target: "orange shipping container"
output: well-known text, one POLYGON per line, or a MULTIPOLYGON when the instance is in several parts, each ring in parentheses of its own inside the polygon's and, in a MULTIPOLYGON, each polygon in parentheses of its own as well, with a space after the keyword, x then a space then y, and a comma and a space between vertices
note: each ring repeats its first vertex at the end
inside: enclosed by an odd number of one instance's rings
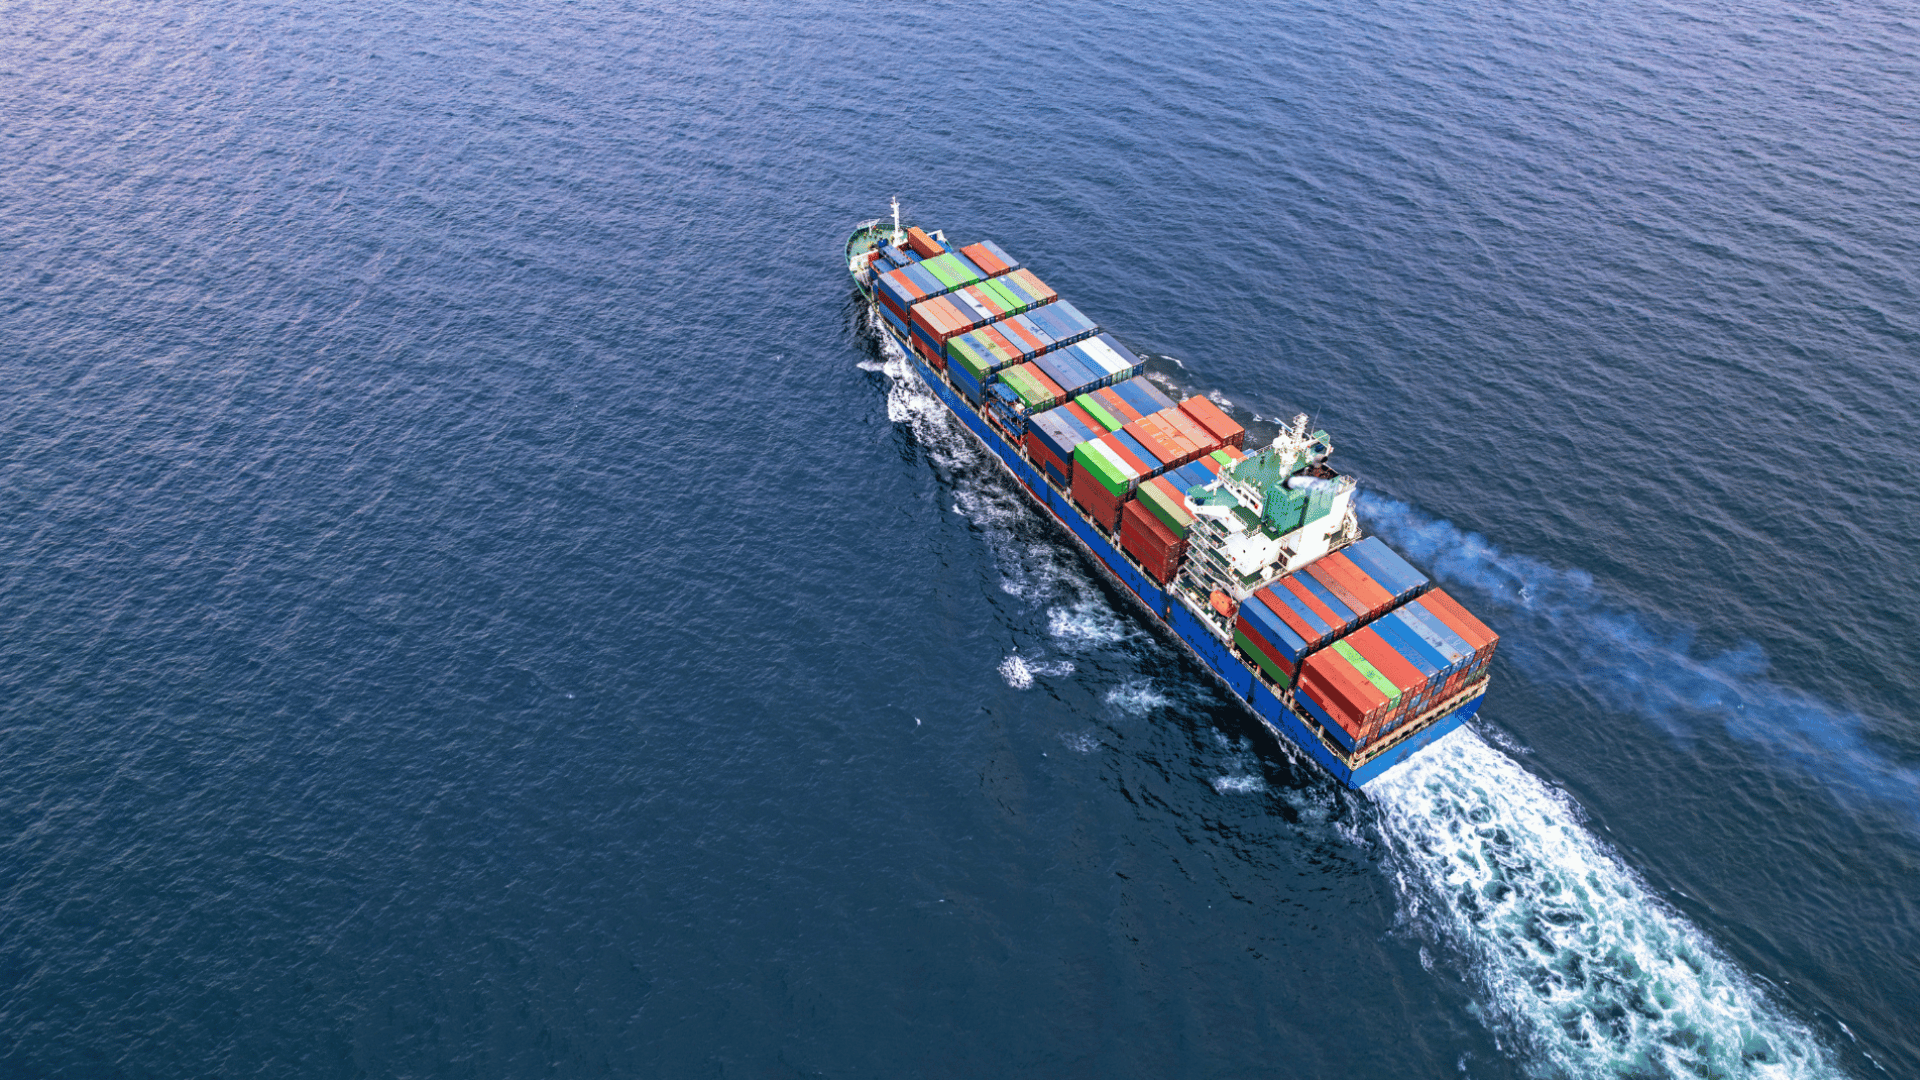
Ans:
POLYGON ((1179 408, 1214 435, 1223 444, 1241 448, 1244 444, 1245 432, 1243 427, 1226 416, 1214 403, 1202 396, 1196 395, 1178 404, 1179 408))
POLYGON ((919 227, 911 227, 908 231, 908 246, 923 259, 929 259, 944 253, 944 249, 919 227))

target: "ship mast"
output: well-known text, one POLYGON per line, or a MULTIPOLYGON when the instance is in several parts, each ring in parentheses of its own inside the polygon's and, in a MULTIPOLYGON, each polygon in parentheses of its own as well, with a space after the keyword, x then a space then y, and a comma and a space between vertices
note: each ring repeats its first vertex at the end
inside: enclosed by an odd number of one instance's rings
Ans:
POLYGON ((898 247, 905 239, 900 227, 900 210, 899 201, 897 195, 891 198, 893 229, 888 242, 898 247))

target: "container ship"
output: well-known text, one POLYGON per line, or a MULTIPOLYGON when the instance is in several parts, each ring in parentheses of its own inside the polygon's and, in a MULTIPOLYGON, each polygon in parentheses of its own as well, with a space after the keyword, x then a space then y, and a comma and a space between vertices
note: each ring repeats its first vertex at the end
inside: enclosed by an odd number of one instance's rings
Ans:
POLYGON ((1363 534, 1353 507, 1355 481, 1330 465, 1332 438, 1300 415, 1266 446, 1247 447, 1245 430, 1203 395, 1176 402, 1145 377, 1143 360, 1055 291, 1032 269, 990 239, 957 246, 941 232, 902 226, 897 198, 891 216, 856 226, 846 245, 847 268, 877 327, 906 352, 931 390, 1034 500, 1277 736, 1297 745, 1344 784, 1358 790, 1466 721, 1484 701, 1497 635, 1379 538, 1363 534))

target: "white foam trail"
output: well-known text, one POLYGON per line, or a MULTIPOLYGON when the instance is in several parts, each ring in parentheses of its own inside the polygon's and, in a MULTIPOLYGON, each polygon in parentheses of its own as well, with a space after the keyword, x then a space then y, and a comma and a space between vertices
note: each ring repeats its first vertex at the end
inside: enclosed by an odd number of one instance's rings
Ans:
POLYGON ((1170 699, 1156 689, 1151 680, 1137 680, 1129 680, 1110 690, 1104 696, 1104 700, 1129 715, 1144 716, 1157 709, 1170 705, 1170 699))
POLYGON ((1588 830, 1570 800, 1463 727, 1370 786, 1408 922, 1450 944, 1470 967, 1497 1033, 1520 1041, 1536 1075, 1571 1078, 1787 1078, 1841 1076, 1827 1048, 1803 1024, 1783 1012, 1697 929, 1657 897, 1588 830))
POLYGON ((1063 677, 1072 675, 1077 667, 1070 661, 1029 661, 1016 652, 1003 659, 997 669, 1011 688, 1019 690, 1031 689, 1036 677, 1063 677))
POLYGON ((1006 657, 997 668, 999 672, 1010 687, 1017 690, 1030 689, 1034 681, 1033 673, 1022 658, 1016 653, 1006 657))
POLYGON ((1117 615, 1110 606, 1096 596, 1083 594, 1070 604, 1050 608, 1048 612, 1048 629, 1051 636, 1069 648, 1087 648, 1115 644, 1135 634, 1135 629, 1117 615))
POLYGON ((1101 746, 1100 741, 1096 735, 1091 733, 1081 733, 1067 734, 1063 733, 1059 736, 1063 744, 1072 751, 1083 754, 1087 754, 1097 751, 1101 746))
POLYGON ((1266 786, 1263 778, 1257 776, 1241 775, 1227 775, 1214 778, 1211 783, 1217 793, 1221 794, 1254 792, 1263 790, 1266 786))
POLYGON ((1366 524, 1450 587, 1464 587, 1487 605, 1488 621, 1503 632, 1502 652, 1508 662, 1539 682, 1578 687, 1607 707, 1642 714, 1682 742, 1712 724, 1802 769, 1844 803, 1867 797, 1903 810, 1912 824, 1920 827, 1920 770, 1891 760, 1871 743, 1867 719, 1765 678, 1769 662, 1753 642, 1705 658, 1693 655, 1694 628, 1634 612, 1606 595, 1589 574, 1502 552, 1483 538, 1390 499, 1363 492, 1360 511, 1366 524))
MULTIPOLYGON (((907 424, 937 463, 948 468, 984 461, 980 451, 934 393, 922 381, 909 357, 882 327, 881 317, 870 309, 867 314, 868 324, 880 346, 881 358, 879 369, 888 379, 887 415, 891 422, 907 424)), ((861 368, 873 370, 872 362, 862 362, 861 368)))

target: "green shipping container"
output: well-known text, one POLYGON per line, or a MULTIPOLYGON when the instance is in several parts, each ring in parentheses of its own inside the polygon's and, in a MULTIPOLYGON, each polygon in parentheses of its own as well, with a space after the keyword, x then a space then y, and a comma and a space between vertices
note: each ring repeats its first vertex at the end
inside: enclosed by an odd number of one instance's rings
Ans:
POLYGON ((1118 430, 1125 425, 1102 407, 1098 400, 1089 395, 1081 395, 1074 400, 1110 432, 1118 430))
POLYGON ((1094 450, 1093 442, 1085 442, 1076 447, 1074 453, 1076 468, 1086 470, 1111 494, 1120 497, 1125 495, 1129 479, 1117 472, 1110 459, 1094 450))
POLYGON ((1016 367, 1008 369, 1001 374, 1001 379, 1015 391, 1030 410, 1038 410, 1052 403, 1052 392, 1024 371, 1016 367))
POLYGON ((1235 642, 1245 656, 1250 659, 1277 684, 1283 688, 1291 685, 1292 679, 1271 662, 1242 632, 1236 629, 1234 635, 1235 642))
POLYGON ((1176 536, 1185 539, 1193 519, 1182 505, 1170 505, 1166 493, 1157 486, 1143 483, 1140 487, 1138 497, 1144 506, 1176 536))
POLYGON ((964 267, 952 254, 948 253, 919 263, 922 268, 933 275, 950 289, 958 288, 978 281, 978 276, 964 267))
POLYGON ((949 340, 947 351, 950 362, 957 363, 978 381, 984 383, 989 375, 996 369, 989 354, 985 357, 981 356, 970 343, 958 338, 949 340))
POLYGON ((1388 699, 1388 705, 1397 702, 1403 692, 1349 644, 1343 640, 1334 643, 1333 649, 1346 660, 1388 699))
POLYGON ((996 279, 989 279, 981 283, 981 288, 1003 304, 1008 315, 1023 313, 1028 306, 1026 301, 1009 290, 996 279))

